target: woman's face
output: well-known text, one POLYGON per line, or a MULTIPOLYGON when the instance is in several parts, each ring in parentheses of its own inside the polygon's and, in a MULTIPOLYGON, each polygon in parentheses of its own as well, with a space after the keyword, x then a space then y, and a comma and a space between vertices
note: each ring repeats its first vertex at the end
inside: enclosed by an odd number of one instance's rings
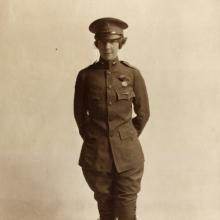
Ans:
POLYGON ((119 45, 119 41, 117 40, 98 40, 97 43, 97 47, 99 51, 100 55, 103 59, 107 61, 112 60, 114 60, 118 55, 119 45))

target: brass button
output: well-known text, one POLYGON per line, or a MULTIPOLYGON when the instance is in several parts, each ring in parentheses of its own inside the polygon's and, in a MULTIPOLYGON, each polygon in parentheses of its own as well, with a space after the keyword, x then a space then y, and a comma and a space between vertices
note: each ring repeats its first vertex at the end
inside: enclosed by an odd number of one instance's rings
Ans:
POLYGON ((111 89, 112 87, 112 85, 110 85, 107 87, 111 89))
POLYGON ((109 131, 109 136, 112 137, 113 137, 114 133, 113 131, 109 131))
POLYGON ((107 74, 111 74, 111 71, 107 70, 106 71, 107 74))
POLYGON ((112 105, 112 103, 113 102, 109 101, 109 105, 112 105))

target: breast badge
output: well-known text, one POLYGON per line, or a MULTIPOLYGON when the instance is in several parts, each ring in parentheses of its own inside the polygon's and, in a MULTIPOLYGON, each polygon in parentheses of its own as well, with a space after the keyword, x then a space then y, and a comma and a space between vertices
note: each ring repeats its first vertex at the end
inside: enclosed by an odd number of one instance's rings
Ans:
POLYGON ((122 83, 121 83, 123 87, 127 87, 128 86, 128 82, 126 81, 122 81, 122 83))

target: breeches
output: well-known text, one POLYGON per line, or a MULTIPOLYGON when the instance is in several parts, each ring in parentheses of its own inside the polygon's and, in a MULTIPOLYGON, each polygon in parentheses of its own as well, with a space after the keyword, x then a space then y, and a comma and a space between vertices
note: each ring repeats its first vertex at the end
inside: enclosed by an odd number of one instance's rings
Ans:
POLYGON ((141 165, 126 171, 119 173, 114 169, 112 172, 99 172, 91 170, 86 169, 82 169, 85 178, 89 186, 94 193, 94 197, 97 202, 100 216, 100 220, 115 220, 117 216, 118 220, 136 220, 136 206, 137 194, 140 190, 140 185, 143 174, 144 165, 142 163, 141 165))

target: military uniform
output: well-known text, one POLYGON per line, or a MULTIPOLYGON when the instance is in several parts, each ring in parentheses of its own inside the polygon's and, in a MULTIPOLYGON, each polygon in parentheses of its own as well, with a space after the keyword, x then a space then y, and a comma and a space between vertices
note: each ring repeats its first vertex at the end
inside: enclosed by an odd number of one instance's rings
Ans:
POLYGON ((97 201, 101 220, 113 220, 117 216, 119 220, 133 220, 135 216, 136 201, 137 195, 140 189, 140 183, 143 172, 143 167, 144 157, 138 137, 141 133, 149 117, 149 108, 147 92, 144 80, 139 71, 128 63, 121 61, 117 57, 113 60, 107 61, 101 58, 95 63, 80 71, 77 77, 75 86, 74 107, 74 114, 79 130, 84 142, 82 148, 78 165, 82 166, 84 175, 87 182, 90 187, 94 192, 95 198, 97 201), (136 115, 132 118, 132 107, 136 115))

